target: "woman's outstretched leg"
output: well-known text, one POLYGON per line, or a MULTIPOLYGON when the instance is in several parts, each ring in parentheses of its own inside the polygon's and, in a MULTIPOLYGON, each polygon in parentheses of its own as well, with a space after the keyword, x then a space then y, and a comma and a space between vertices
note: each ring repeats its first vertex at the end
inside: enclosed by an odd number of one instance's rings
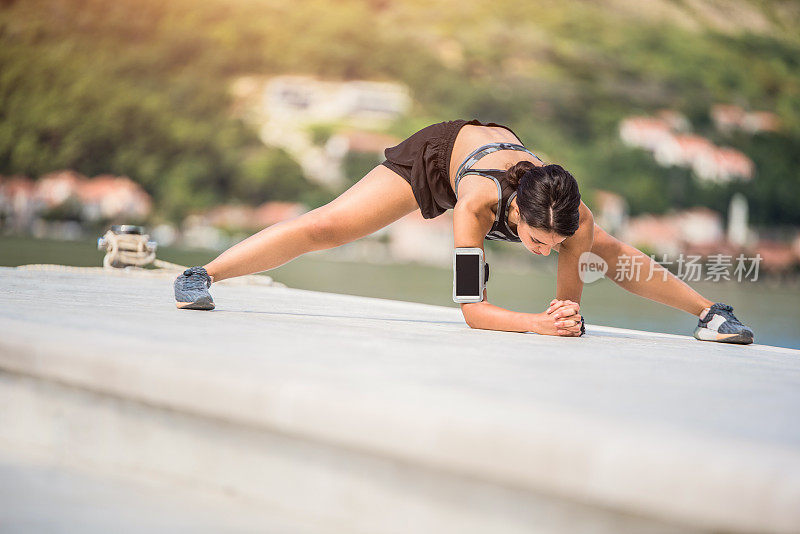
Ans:
POLYGON ((401 177, 383 165, 379 165, 338 197, 327 204, 295 218, 275 224, 244 240, 224 252, 205 267, 213 281, 264 271, 277 267, 307 252, 333 248, 368 235, 384 227, 418 208, 411 186, 401 177))
POLYGON ((720 302, 716 303, 704 297, 662 266, 634 247, 616 239, 595 225, 592 252, 600 256, 608 265, 608 271, 619 286, 633 293, 687 312, 700 318, 693 334, 698 340, 742 344, 751 344, 754 340, 754 334, 751 328, 741 323, 734 314, 732 306, 720 302), (622 260, 629 266, 639 265, 639 276, 634 269, 633 276, 616 277, 622 260))
POLYGON ((666 269, 656 263, 648 256, 636 248, 613 237, 595 224, 593 246, 591 251, 601 257, 608 265, 608 276, 621 287, 633 293, 684 311, 699 317, 703 310, 711 306, 714 302, 704 297, 666 269), (615 276, 619 271, 621 261, 625 261, 629 265, 636 265, 639 270, 639 276, 621 277, 615 276))
POLYGON ((395 172, 382 165, 378 166, 331 202, 302 215, 273 225, 231 247, 203 268, 196 267, 188 270, 175 283, 176 300, 179 308, 202 309, 212 309, 214 305, 204 285, 229 278, 268 270, 279 266, 307 252, 333 248, 368 235, 419 208, 409 183, 395 172))

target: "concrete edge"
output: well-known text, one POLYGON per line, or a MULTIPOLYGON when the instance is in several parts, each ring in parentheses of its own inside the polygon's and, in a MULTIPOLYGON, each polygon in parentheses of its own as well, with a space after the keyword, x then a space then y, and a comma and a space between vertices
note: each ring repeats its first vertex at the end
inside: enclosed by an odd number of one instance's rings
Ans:
MULTIPOLYGON (((466 325, 460 308, 426 303, 401 301, 385 298, 317 291, 289 287, 264 274, 257 274, 223 281, 218 284, 234 286, 251 285, 269 289, 273 291, 300 292, 316 295, 320 299, 330 298, 350 300, 354 302, 365 301, 373 302, 378 301, 389 309, 402 309, 406 310, 410 307, 425 310, 450 313, 455 320, 466 325)), ((689 335, 640 330, 586 323, 586 333, 599 333, 641 338, 654 337, 669 339, 681 339, 699 343, 704 343, 689 335)), ((166 274, 152 275, 147 273, 159 271, 142 270, 131 272, 120 270, 110 270, 94 267, 77 267, 75 272, 82 274, 89 272, 93 275, 102 275, 112 277, 129 277, 172 278, 174 272, 170 271, 166 274)), ((800 357, 800 350, 777 346, 765 345, 754 343, 746 347, 782 354, 787 354, 800 357)), ((66 266, 46 264, 31 264, 15 267, 0 267, 0 271, 7 270, 18 270, 28 272, 38 272, 31 267, 54 267, 53 271, 73 272, 61 268, 66 266)), ((540 335, 533 332, 528 333, 535 335, 540 335)))

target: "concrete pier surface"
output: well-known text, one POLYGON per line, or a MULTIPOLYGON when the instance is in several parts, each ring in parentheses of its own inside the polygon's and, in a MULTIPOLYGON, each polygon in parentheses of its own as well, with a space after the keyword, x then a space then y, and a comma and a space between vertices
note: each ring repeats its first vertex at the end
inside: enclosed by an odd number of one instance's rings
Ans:
MULTIPOLYGON (((800 351, 760 345, 740 346, 700 342, 687 336, 649 333, 587 324, 584 338, 567 338, 469 329, 459 309, 260 285, 214 285, 217 309, 209 313, 174 309, 170 277, 0 269, 0 477, 25 477, 30 498, 53 499, 51 531, 75 531, 77 525, 98 524, 92 506, 64 506, 70 491, 46 489, 41 472, 55 472, 62 487, 96 487, 98 480, 158 487, 150 501, 141 501, 141 490, 116 489, 110 493, 121 522, 171 488, 181 503, 180 522, 192 505, 215 526, 230 518, 230 531, 244 531, 261 524, 263 531, 297 532, 800 532, 800 351), (219 498, 236 502, 207 509, 202 500, 219 498)), ((0 499, 15 503, 15 524, 24 524, 24 506, 0 483, 0 499)), ((127 525, 127 531, 149 531, 148 526, 127 525)))

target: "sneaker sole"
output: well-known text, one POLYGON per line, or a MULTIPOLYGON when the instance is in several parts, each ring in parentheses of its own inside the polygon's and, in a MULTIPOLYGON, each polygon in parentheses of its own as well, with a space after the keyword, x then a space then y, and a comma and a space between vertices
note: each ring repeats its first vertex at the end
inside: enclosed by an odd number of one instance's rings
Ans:
POLYGON ((697 327, 694 332, 694 337, 699 340, 716 342, 740 344, 751 344, 754 340, 753 335, 748 332, 744 332, 736 334, 734 333, 727 334, 718 332, 708 328, 701 327, 697 327))
POLYGON ((175 306, 179 309, 204 310, 212 310, 216 307, 213 301, 207 298, 203 298, 193 302, 183 302, 177 301, 175 306))

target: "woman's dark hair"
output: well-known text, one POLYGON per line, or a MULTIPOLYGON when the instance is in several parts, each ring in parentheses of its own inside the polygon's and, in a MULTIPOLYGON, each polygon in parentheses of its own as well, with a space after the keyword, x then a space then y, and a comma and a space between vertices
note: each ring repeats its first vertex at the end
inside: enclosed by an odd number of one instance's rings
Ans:
POLYGON ((517 188, 517 203, 521 218, 530 226, 566 237, 572 236, 579 228, 579 209, 581 197, 576 179, 566 170, 559 165, 553 164, 538 167, 529 161, 521 161, 506 170, 506 176, 510 184, 517 188))

